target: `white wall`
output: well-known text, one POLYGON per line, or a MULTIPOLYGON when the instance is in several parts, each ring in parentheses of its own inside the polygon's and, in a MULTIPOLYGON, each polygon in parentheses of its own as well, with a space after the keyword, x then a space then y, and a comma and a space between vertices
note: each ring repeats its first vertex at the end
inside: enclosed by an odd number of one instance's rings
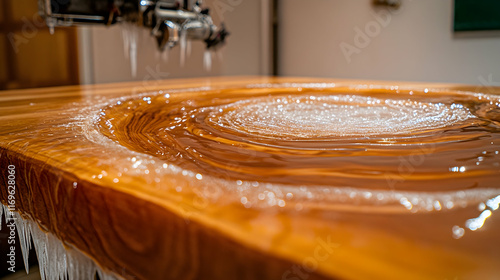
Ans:
POLYGON ((455 36, 452 30, 453 14, 453 0, 404 0, 399 12, 390 14, 385 21, 377 21, 373 13, 382 11, 373 9, 372 0, 282 0, 280 10, 279 67, 281 75, 325 77, 367 79, 398 80, 436 82, 448 82, 478 84, 500 81, 500 35, 496 34, 484 34, 477 36, 455 36), (365 32, 366 26, 371 36, 368 40, 361 40, 362 35, 357 35, 356 27, 365 32), (349 50, 343 52, 340 46, 344 42, 343 47, 349 50))
POLYGON ((259 1, 251 0, 205 0, 204 5, 211 8, 211 14, 214 20, 218 24, 223 21, 231 34, 228 38, 227 43, 214 57, 211 71, 206 71, 203 66, 204 42, 193 42, 191 56, 187 58, 184 67, 180 67, 180 47, 176 47, 169 52, 168 58, 166 62, 157 50, 157 45, 147 29, 140 29, 138 48, 138 64, 136 77, 132 77, 130 63, 125 57, 122 35, 122 26, 102 27, 93 27, 80 30, 80 69, 82 83, 102 83, 128 81, 132 80, 150 82, 157 79, 229 75, 254 75, 265 74, 269 62, 266 58, 268 50, 261 45, 268 43, 261 35, 262 24, 267 24, 261 16, 264 0, 259 1))

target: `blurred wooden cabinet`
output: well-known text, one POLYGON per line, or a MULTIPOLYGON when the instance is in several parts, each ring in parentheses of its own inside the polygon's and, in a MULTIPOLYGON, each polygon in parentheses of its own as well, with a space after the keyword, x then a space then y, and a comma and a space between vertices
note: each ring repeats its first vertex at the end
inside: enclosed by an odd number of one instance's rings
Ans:
POLYGON ((77 32, 75 28, 56 28, 55 33, 51 35, 43 20, 38 14, 38 0, 0 0, 0 89, 32 88, 38 87, 79 84, 79 78, 77 32))

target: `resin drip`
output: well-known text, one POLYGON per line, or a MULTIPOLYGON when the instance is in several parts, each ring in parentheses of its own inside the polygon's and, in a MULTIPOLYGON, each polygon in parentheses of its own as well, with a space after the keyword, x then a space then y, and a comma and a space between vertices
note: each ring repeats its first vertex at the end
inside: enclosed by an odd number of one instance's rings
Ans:
MULTIPOLYGON (((140 30, 134 23, 123 23, 122 29, 122 33, 124 56, 130 63, 130 70, 133 78, 137 77, 138 53, 138 38, 140 30)), ((179 66, 184 67, 188 58, 190 57, 192 50, 192 43, 187 36, 187 31, 183 30, 180 33, 178 45, 179 49, 179 66)), ((203 54, 203 67, 205 71, 210 72, 212 69, 214 51, 209 50, 205 50, 203 54)), ((168 62, 168 58, 171 47, 167 47, 161 51, 157 50, 156 57, 161 59, 164 63, 168 62)))
POLYGON ((124 23, 122 29, 122 33, 125 57, 130 60, 131 73, 132 77, 136 78, 137 74, 137 50, 138 32, 139 32, 138 28, 135 24, 131 23, 124 23))
POLYGON ((187 51, 187 44, 188 40, 187 37, 187 31, 185 30, 181 30, 180 39, 179 38, 180 56, 180 66, 183 67, 184 67, 186 59, 187 51))
POLYGON ((26 268, 26 272, 29 273, 28 255, 31 248, 31 242, 33 242, 39 263, 41 279, 48 280, 57 280, 61 279, 78 280, 95 279, 96 272, 101 280, 121 280, 123 278, 98 266, 93 260, 77 249, 61 242, 55 235, 42 231, 34 220, 24 218, 16 212, 12 212, 4 205, 0 202, 0 229, 3 222, 2 211, 7 221, 13 219, 16 225, 17 231, 21 245, 22 256, 26 268))
POLYGON ((204 53, 203 57, 203 61, 204 69, 207 71, 211 71, 212 65, 212 55, 211 51, 207 50, 204 53))

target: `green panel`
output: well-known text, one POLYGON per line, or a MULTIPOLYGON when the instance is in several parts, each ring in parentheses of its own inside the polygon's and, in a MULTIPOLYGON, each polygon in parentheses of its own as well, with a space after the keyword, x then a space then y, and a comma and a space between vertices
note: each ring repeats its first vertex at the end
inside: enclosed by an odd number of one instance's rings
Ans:
POLYGON ((500 0, 455 0, 454 29, 456 31, 492 30, 500 30, 500 0))

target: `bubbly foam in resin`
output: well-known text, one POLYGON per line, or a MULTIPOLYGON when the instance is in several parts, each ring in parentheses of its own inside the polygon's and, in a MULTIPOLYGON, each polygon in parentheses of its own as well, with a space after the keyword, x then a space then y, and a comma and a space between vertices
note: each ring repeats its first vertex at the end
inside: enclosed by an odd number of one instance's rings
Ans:
POLYGON ((447 105, 440 103, 428 103, 406 100, 381 99, 362 96, 349 95, 319 96, 311 95, 309 96, 295 96, 272 98, 257 98, 215 108, 215 113, 211 115, 211 120, 222 126, 228 126, 240 131, 273 137, 313 138, 324 137, 366 137, 374 135, 389 135, 410 134, 424 131, 430 129, 440 128, 475 117, 469 111, 462 106, 457 104, 447 105))

